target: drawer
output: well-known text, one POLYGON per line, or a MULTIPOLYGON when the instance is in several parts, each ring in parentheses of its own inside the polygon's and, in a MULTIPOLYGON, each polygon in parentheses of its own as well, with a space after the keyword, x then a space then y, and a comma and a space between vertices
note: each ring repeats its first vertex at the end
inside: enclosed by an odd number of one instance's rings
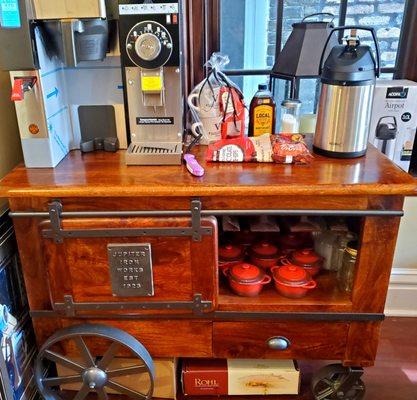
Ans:
MULTIPOLYGON (((90 324, 108 325, 122 330, 130 334, 142 343, 154 358, 173 357, 212 357, 212 323, 208 321, 163 320, 147 321, 113 321, 89 320, 90 324)), ((95 338, 94 342, 86 340, 89 348, 95 356, 102 356, 108 347, 108 344, 95 338)), ((64 350, 69 354, 75 355, 80 351, 76 348, 75 343, 69 342, 68 347, 64 350)), ((82 321, 67 320, 63 322, 63 327, 80 324, 82 321)), ((128 357, 132 354, 122 352, 117 355, 120 357, 128 357)))
POLYGON ((214 357, 219 358, 262 358, 303 359, 343 359, 346 349, 349 323, 335 323, 311 322, 306 322, 233 322, 215 323, 213 330, 213 339, 214 357), (270 340, 274 338, 284 338, 288 343, 288 348, 283 351, 273 347, 283 342, 270 340))

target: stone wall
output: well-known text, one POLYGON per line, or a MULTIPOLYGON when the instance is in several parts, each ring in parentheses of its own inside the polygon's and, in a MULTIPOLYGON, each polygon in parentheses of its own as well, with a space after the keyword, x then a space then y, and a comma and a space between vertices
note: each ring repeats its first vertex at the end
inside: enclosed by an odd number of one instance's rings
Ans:
MULTIPOLYGON (((352 25, 357 24, 371 26, 376 29, 381 51, 382 66, 386 67, 391 67, 395 66, 397 51, 400 35, 404 9, 405 0, 349 0, 346 24, 352 25)), ((292 24, 301 20, 304 16, 315 13, 322 12, 330 12, 336 16, 335 22, 337 26, 340 6, 340 0, 285 0, 284 15, 283 38, 284 44, 292 30, 292 24)), ((273 67, 275 56, 275 40, 277 5, 277 0, 270 0, 270 19, 268 25, 268 48, 267 63, 268 67, 273 67)), ((303 108, 304 112, 311 112, 314 105, 315 82, 302 81, 300 98, 304 103, 303 108)), ((366 33, 361 33, 364 44, 371 44, 369 37, 366 33)))

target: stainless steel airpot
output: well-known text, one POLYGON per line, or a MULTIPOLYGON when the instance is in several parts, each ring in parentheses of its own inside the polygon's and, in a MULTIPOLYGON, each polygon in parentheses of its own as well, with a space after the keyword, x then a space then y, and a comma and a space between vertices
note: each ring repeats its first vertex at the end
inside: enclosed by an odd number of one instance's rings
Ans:
POLYGON ((343 26, 332 30, 325 46, 320 63, 320 71, 322 87, 317 120, 317 125, 314 146, 315 152, 329 157, 344 158, 351 158, 360 157, 366 154, 368 142, 373 99, 376 80, 380 75, 380 53, 375 31, 373 28, 358 26, 343 26), (344 31, 351 30, 350 36, 346 38, 346 44, 334 46, 323 66, 326 49, 333 34, 338 31, 344 31), (376 51, 376 61, 370 46, 361 45, 360 39, 357 35, 357 30, 369 31, 372 35, 376 51))

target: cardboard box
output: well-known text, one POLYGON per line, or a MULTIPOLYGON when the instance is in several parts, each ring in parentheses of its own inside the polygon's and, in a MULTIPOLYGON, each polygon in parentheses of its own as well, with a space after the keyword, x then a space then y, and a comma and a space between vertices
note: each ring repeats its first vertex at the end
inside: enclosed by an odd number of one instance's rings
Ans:
POLYGON ((247 359, 235 360, 221 360, 187 359, 183 361, 182 372, 182 382, 183 392, 186 396, 191 395, 213 396, 226 395, 296 395, 299 393, 300 381, 300 372, 295 364, 292 360, 251 360, 247 359))
MULTIPOLYGON (((177 391, 177 359, 173 358, 169 358, 167 359, 154 359, 155 371, 156 377, 154 391, 154 397, 164 399, 175 399, 177 391)), ((112 380, 133 390, 144 393, 149 387, 149 379, 147 375, 142 375, 136 374, 136 375, 114 378, 112 380)), ((119 369, 131 366, 138 365, 138 361, 135 359, 121 358, 115 358, 108 369, 119 369)), ((73 375, 73 371, 70 370, 57 364, 58 376, 68 376, 73 375)), ((80 384, 68 384, 62 386, 61 390, 78 391, 80 388, 80 384)), ((105 390, 110 394, 117 394, 116 392, 110 389, 105 390)), ((82 359, 75 360, 82 364, 82 359)))
POLYGON ((403 169, 408 172, 410 164, 411 157, 417 126, 417 83, 409 80, 379 80, 376 85, 370 130, 370 141, 399 166, 403 169), (384 136, 384 124, 388 131, 388 136, 384 136), (384 138, 388 137, 388 140, 384 140, 384 138))

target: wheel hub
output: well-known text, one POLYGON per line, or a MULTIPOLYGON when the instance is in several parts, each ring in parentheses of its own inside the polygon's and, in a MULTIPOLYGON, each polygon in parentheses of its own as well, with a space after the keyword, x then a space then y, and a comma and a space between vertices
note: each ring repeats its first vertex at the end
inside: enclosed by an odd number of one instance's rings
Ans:
POLYGON ((107 376, 106 372, 98 368, 94 367, 87 370, 83 373, 83 379, 84 383, 90 387, 90 389, 99 389, 103 388, 106 384, 108 379, 107 380, 107 376))

